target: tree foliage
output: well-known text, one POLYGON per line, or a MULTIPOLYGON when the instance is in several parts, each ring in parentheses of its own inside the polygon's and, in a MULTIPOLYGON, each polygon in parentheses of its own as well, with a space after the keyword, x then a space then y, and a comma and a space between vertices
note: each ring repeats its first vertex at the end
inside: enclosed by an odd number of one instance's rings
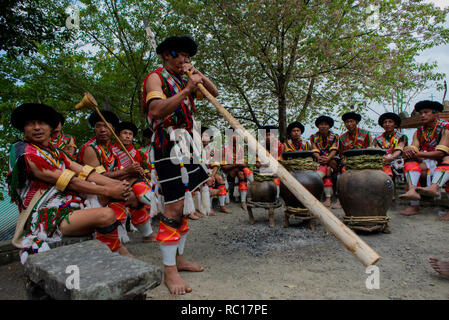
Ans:
POLYGON ((333 1, 325 0, 304 1, 292 0, 253 1, 231 0, 204 0, 188 2, 173 0, 169 3, 196 32, 196 37, 202 41, 204 49, 201 53, 201 64, 220 85, 227 101, 237 118, 258 125, 270 122, 278 123, 284 135, 287 122, 295 119, 304 121, 322 113, 333 113, 338 115, 346 111, 349 105, 355 105, 359 110, 365 102, 380 101, 392 95, 392 90, 399 88, 410 89, 423 83, 424 79, 440 79, 441 75, 434 72, 435 65, 423 65, 416 62, 415 57, 423 50, 448 41, 448 31, 443 25, 447 12, 417 0, 401 1, 379 1, 379 28, 372 28, 369 23, 373 14, 366 10, 373 1, 337 0, 333 1), (425 78, 415 81, 422 70, 427 68, 425 78))

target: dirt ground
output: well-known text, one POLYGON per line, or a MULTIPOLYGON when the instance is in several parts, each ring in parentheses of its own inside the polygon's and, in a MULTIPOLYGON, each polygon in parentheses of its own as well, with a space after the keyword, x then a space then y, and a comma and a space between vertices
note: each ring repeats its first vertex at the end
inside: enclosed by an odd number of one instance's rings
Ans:
MULTIPOLYGON (((296 223, 292 218, 290 228, 282 228, 283 208, 276 209, 276 226, 271 230, 268 225, 268 210, 255 208, 255 224, 250 226, 247 214, 235 203, 231 203, 232 214, 218 213, 214 216, 191 222, 185 253, 187 258, 204 266, 206 271, 199 273, 182 272, 182 277, 193 287, 193 292, 182 296, 170 295, 164 283, 148 292, 147 299, 182 300, 186 299, 199 300, 216 299, 220 300, 301 299, 433 299, 444 300, 449 299, 449 279, 437 274, 428 263, 429 255, 449 260, 449 223, 437 220, 440 207, 425 207, 421 215, 406 217, 397 214, 405 203, 394 203, 389 212, 391 234, 376 233, 360 236, 382 257, 377 264, 380 272, 380 289, 366 289, 367 274, 365 268, 351 252, 347 250, 339 240, 327 232, 324 226, 317 220, 315 231, 309 230, 306 225, 296 223)), ((25 299, 21 264, 17 262, 0 267, 0 299, 25 299)), ((138 233, 130 233, 131 242, 126 245, 129 251, 140 259, 154 265, 161 265, 161 255, 158 243, 142 244, 138 233)), ((339 218, 344 215, 343 210, 332 210, 339 218)))

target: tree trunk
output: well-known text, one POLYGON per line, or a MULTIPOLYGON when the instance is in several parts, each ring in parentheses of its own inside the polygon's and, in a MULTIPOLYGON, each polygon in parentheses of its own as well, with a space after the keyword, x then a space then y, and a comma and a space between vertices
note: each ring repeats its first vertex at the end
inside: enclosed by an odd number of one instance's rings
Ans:
POLYGON ((305 101, 301 110, 299 114, 296 119, 297 121, 301 122, 303 119, 305 115, 307 109, 312 99, 312 95, 315 81, 315 77, 312 77, 312 78, 309 84, 308 90, 305 101))
POLYGON ((286 138, 287 117, 286 114, 286 99, 285 94, 281 94, 278 98, 279 126, 279 134, 280 134, 279 138, 281 142, 284 142, 286 138))

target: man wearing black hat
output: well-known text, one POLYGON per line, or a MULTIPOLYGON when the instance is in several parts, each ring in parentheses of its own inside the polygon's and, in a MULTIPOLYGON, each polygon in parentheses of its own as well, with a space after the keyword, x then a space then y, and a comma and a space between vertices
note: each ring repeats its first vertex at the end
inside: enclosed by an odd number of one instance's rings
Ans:
POLYGON ((214 96, 218 96, 218 91, 213 83, 190 63, 190 59, 197 53, 197 44, 192 38, 185 36, 181 37, 175 36, 166 39, 158 45, 156 52, 162 60, 163 66, 150 73, 145 79, 143 85, 143 107, 147 114, 147 119, 154 132, 152 144, 154 151, 154 159, 150 159, 154 164, 165 201, 165 210, 161 218, 157 239, 160 243, 164 266, 164 281, 172 294, 183 294, 192 290, 179 275, 178 270, 203 271, 202 267, 185 259, 183 255, 188 227, 187 216, 195 211, 192 193, 197 189, 202 187, 209 177, 202 165, 193 162, 193 157, 188 150, 181 149, 178 143, 179 138, 176 134, 181 133, 185 139, 190 141, 193 127, 195 109, 194 98, 202 98, 197 86, 200 82, 214 96), (188 70, 192 75, 186 78, 188 70))
POLYGON ((407 179, 409 190, 404 194, 398 197, 412 200, 411 206, 400 212, 402 215, 414 215, 419 213, 419 201, 421 197, 420 193, 436 196, 439 194, 439 188, 445 185, 449 178, 449 123, 438 118, 440 113, 443 109, 443 105, 437 102, 425 100, 418 102, 413 109, 418 112, 423 125, 417 129, 413 136, 413 140, 411 145, 404 148, 403 157, 405 162, 404 167, 404 171, 407 179), (427 177, 427 185, 431 188, 417 188, 420 178, 427 177), (432 176, 432 186, 430 186, 430 177, 432 176), (428 169, 431 175, 427 176, 428 169))
POLYGON ((343 151, 355 149, 360 149, 369 148, 372 143, 371 135, 369 131, 363 129, 358 127, 358 123, 359 123, 361 119, 361 115, 357 113, 353 112, 347 112, 341 117, 348 131, 341 135, 339 139, 339 150, 340 156, 343 151))
POLYGON ((121 121, 116 129, 117 135, 123 145, 127 148, 128 152, 133 158, 131 161, 127 155, 121 148, 118 142, 115 142, 112 147, 117 154, 119 158, 120 163, 123 168, 129 167, 132 163, 132 160, 137 163, 141 166, 143 165, 141 156, 133 144, 134 138, 137 134, 138 130, 136 126, 133 123, 125 121, 121 121))
MULTIPOLYGON (((94 130, 95 136, 92 138, 81 147, 79 158, 81 162, 95 167, 98 173, 102 173, 107 176, 114 179, 125 179, 138 177, 142 171, 139 164, 133 164, 126 168, 123 168, 120 163, 119 158, 114 149, 111 141, 113 134, 97 113, 93 112, 88 119, 89 123, 94 130)), ((120 122, 119 118, 111 111, 103 110, 101 112, 106 121, 110 124, 113 129, 117 128, 120 122)))
MULTIPOLYGON (((325 202, 323 204, 328 207, 331 205, 331 199, 333 192, 332 172, 338 172, 338 165, 336 159, 334 158, 338 151, 338 135, 330 131, 334 124, 334 121, 331 117, 322 115, 315 120, 315 125, 318 129, 318 131, 310 137, 314 159, 321 165, 317 168, 317 172, 323 180, 324 186, 324 191, 326 198, 325 202)), ((340 207, 338 200, 334 207, 335 209, 340 207)))
POLYGON ((66 134, 62 132, 62 126, 64 125, 65 119, 62 114, 58 112, 59 122, 57 126, 53 131, 51 137, 51 144, 56 148, 65 152, 74 162, 77 157, 76 153, 77 147, 75 138, 73 136, 66 134))
POLYGON ((294 121, 287 126, 287 133, 288 139, 284 143, 282 152, 299 151, 310 150, 310 146, 307 140, 305 141, 301 139, 301 136, 304 131, 304 127, 300 122, 296 121, 294 121))
POLYGON ((51 106, 30 103, 21 105, 12 112, 11 117, 12 125, 24 133, 24 141, 20 141, 12 145, 10 151, 10 171, 7 176, 11 199, 17 204, 20 211, 12 244, 22 249, 21 256, 22 264, 26 261, 29 254, 50 250, 48 243, 60 241, 62 236, 70 236, 87 235, 96 230, 98 239, 107 245, 112 250, 126 255, 127 251, 120 242, 117 231, 117 220, 113 211, 108 208, 102 208, 95 195, 102 195, 106 197, 126 200, 130 192, 129 184, 125 182, 115 182, 111 179, 95 173, 94 167, 82 166, 66 157, 61 151, 50 144, 50 138, 52 130, 57 127, 60 120, 56 111, 51 106))
MULTIPOLYGON (((126 203, 122 201, 113 201, 109 202, 108 206, 113 209, 116 214, 117 220, 124 224, 127 217, 127 207, 128 207, 136 226, 144 236, 143 242, 149 242, 152 231, 150 221, 150 217, 147 212, 145 205, 151 206, 151 187, 146 185, 142 178, 144 172, 139 163, 132 163, 127 167, 123 167, 118 156, 113 147, 111 140, 113 134, 100 116, 94 111, 88 119, 90 124, 94 129, 95 137, 91 139, 81 147, 80 156, 82 163, 94 167, 100 173, 113 179, 122 180, 126 180, 131 184, 133 192, 130 193, 130 197, 126 203)), ((120 120, 112 111, 103 110, 101 112, 104 118, 113 129, 119 128, 120 120)), ((120 226, 121 236, 126 239, 125 229, 120 226)))
POLYGON ((373 147, 383 149, 387 151, 383 159, 383 171, 393 179, 393 172, 391 168, 391 162, 395 159, 401 156, 403 151, 404 147, 408 145, 408 140, 407 136, 395 130, 395 129, 399 127, 401 123, 401 118, 395 113, 388 112, 381 115, 378 120, 378 124, 386 131, 383 134, 373 139, 373 147))

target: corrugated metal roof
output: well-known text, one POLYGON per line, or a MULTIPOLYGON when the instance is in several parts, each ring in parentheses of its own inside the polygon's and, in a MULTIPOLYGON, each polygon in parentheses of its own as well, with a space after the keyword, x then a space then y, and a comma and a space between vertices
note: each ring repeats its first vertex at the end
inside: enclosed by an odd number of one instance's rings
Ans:
POLYGON ((9 240, 13 237, 15 230, 15 226, 17 221, 18 213, 18 209, 15 203, 11 203, 11 200, 8 194, 7 190, 0 190, 2 192, 4 200, 0 201, 0 241, 5 240, 9 240))

